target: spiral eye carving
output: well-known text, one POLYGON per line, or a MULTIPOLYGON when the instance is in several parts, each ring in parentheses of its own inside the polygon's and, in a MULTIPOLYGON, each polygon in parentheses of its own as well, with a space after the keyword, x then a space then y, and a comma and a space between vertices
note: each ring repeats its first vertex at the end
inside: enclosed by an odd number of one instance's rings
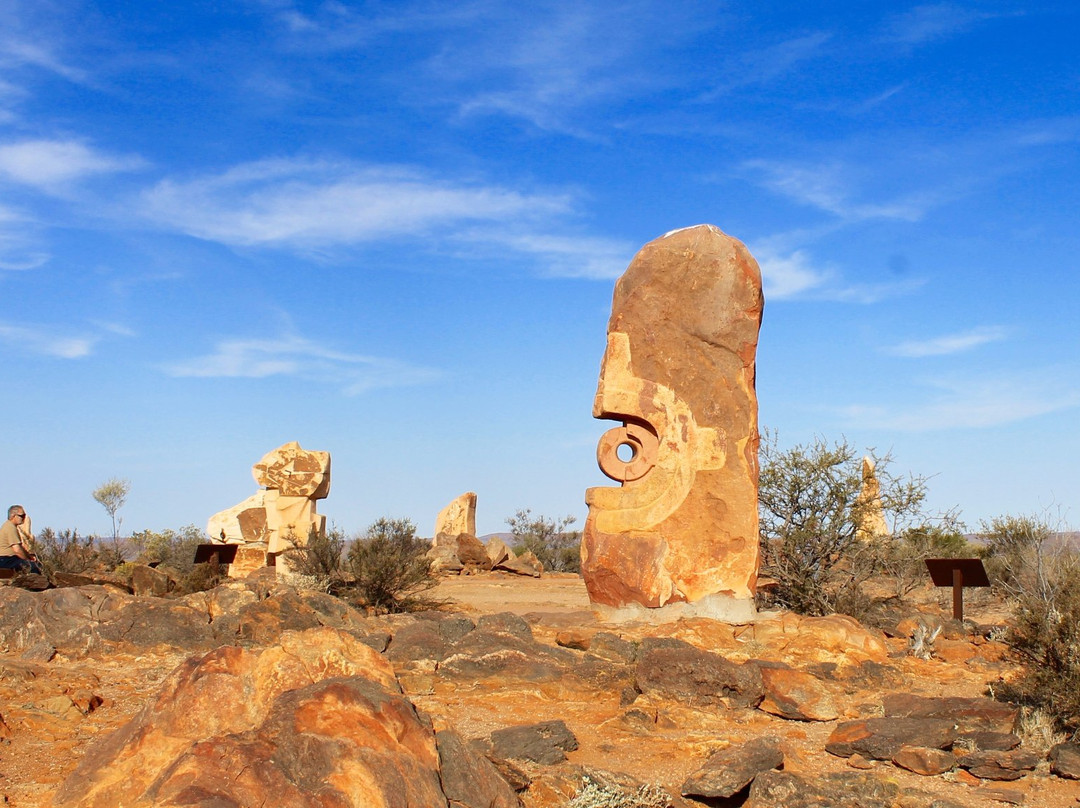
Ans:
POLYGON ((611 479, 620 482, 629 482, 640 479, 648 473, 656 463, 659 441, 655 433, 645 426, 629 422, 623 426, 612 429, 602 435, 599 441, 597 451, 597 462, 602 472, 611 479))

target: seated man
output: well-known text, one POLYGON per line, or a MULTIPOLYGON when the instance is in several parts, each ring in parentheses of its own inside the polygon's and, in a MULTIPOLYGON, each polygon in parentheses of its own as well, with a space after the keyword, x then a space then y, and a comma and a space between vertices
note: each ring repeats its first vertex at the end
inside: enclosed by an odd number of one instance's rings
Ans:
POLYGON ((26 510, 21 505, 13 505, 8 510, 8 519, 0 525, 0 568, 13 569, 20 572, 43 573, 36 557, 23 542, 22 536, 18 528, 27 518, 26 510))

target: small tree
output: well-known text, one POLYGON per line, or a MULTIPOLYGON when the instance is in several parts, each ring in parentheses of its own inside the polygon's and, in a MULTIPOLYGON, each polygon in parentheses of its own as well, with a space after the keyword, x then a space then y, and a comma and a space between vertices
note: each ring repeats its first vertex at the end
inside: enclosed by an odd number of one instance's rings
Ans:
POLYGON ((113 530, 113 539, 115 544, 118 538, 118 526, 122 524, 122 516, 118 522, 116 513, 123 506, 130 489, 130 483, 127 479, 112 478, 91 493, 93 498, 104 507, 112 520, 113 530))
MULTIPOLYGON (((891 535, 867 538, 860 531, 871 504, 859 495, 862 487, 861 457, 845 439, 831 445, 820 437, 811 444, 780 451, 774 433, 765 433, 762 440, 759 485, 760 532, 763 573, 777 581, 771 597, 773 603, 797 612, 815 615, 842 612, 859 616, 870 603, 862 588, 866 581, 881 569, 893 540, 891 535)), ((925 520, 920 510, 926 495, 926 481, 922 477, 895 478, 888 472, 891 456, 876 459, 876 472, 881 488, 881 508, 894 534, 925 520)))
POLYGON ((517 510, 513 517, 509 517, 506 521, 513 535, 513 550, 518 553, 526 551, 533 553, 543 565, 545 570, 557 572, 580 572, 580 548, 581 534, 577 531, 567 531, 568 527, 576 522, 576 517, 566 516, 559 519, 550 519, 542 515, 533 517, 530 509, 517 510))
POLYGON ((411 520, 380 518, 368 528, 364 536, 359 536, 347 553, 345 569, 356 581, 351 587, 358 601, 379 611, 399 612, 430 608, 438 604, 422 595, 438 584, 432 569, 432 561, 427 555, 431 543, 415 536, 416 530, 411 520))

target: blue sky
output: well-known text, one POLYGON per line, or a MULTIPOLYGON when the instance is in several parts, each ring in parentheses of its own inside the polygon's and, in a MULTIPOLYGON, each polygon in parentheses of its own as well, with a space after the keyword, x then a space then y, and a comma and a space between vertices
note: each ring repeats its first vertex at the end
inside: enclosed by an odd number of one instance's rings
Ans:
POLYGON ((289 0, 159 3, 5 0, 0 7, 0 354, 8 379, 2 410, 6 449, 0 491, 29 510, 36 525, 108 533, 111 523, 89 493, 113 475, 131 480, 123 531, 197 524, 255 491, 249 468, 267 451, 289 440, 333 454, 333 490, 319 510, 351 533, 381 516, 408 516, 428 535, 438 509, 466 489, 478 492, 478 531, 499 531, 517 508, 584 519, 584 488, 606 482, 595 466, 595 441, 611 424, 590 418, 614 280, 642 244, 671 229, 708 221, 746 242, 762 266, 767 301, 757 363, 761 421, 787 446, 819 435, 894 454, 893 470, 929 476, 931 509, 959 508, 969 527, 997 514, 1051 511, 1073 527, 1080 522, 1078 195, 1080 186, 1080 13, 1064 2, 798 4, 758 2, 293 2, 289 0))

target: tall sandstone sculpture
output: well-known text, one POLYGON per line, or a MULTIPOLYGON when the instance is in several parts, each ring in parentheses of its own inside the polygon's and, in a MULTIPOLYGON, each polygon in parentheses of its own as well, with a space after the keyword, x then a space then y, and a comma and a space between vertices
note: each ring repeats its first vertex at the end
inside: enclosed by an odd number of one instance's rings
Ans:
POLYGON ((759 267, 743 244, 708 224, 670 232, 644 246, 616 284, 593 416, 623 423, 601 437, 596 455, 602 472, 622 485, 587 489, 588 513, 582 545, 582 571, 592 603, 628 615, 641 615, 641 607, 663 610, 649 613, 656 619, 673 619, 688 613, 731 619, 751 618, 758 570, 758 436, 755 359, 763 302, 759 267))
POLYGON ((862 481, 857 503, 858 524, 857 535, 863 541, 872 541, 890 534, 881 497, 881 485, 876 473, 876 465, 874 459, 864 455, 861 466, 862 481))

